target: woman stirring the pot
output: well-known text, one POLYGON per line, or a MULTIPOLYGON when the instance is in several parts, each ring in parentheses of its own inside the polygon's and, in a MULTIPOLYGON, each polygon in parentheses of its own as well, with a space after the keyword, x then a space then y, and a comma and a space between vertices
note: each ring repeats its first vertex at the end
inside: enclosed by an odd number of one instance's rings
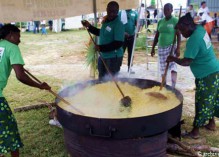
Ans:
POLYGON ((193 130, 187 134, 190 137, 197 139, 199 136, 199 128, 203 126, 207 129, 213 131, 217 128, 215 122, 214 117, 219 117, 219 62, 215 55, 209 36, 205 30, 201 25, 196 25, 193 20, 190 14, 188 12, 186 15, 179 19, 177 26, 179 30, 185 38, 189 38, 186 44, 186 49, 184 53, 184 58, 180 59, 172 56, 167 57, 167 61, 171 62, 175 62, 180 65, 185 66, 190 66, 191 70, 195 77, 196 90, 195 99, 195 116, 193 124, 193 130), (208 124, 206 126, 205 124, 208 120, 208 124))
POLYGON ((7 153, 11 153, 11 157, 19 157, 19 150, 23 145, 21 141, 17 126, 17 124, 14 116, 12 113, 7 101, 6 100, 2 93, 6 85, 12 69, 13 68, 15 72, 17 79, 21 82, 29 86, 36 87, 36 88, 49 90, 52 88, 46 84, 48 83, 44 83, 40 84, 34 81, 24 72, 24 67, 23 69, 24 62, 19 48, 18 45, 20 42, 20 31, 16 26, 9 24, 5 24, 0 30, 0 108, 1 106, 0 115, 0 133, 1 131, 0 138, 0 156, 7 153))

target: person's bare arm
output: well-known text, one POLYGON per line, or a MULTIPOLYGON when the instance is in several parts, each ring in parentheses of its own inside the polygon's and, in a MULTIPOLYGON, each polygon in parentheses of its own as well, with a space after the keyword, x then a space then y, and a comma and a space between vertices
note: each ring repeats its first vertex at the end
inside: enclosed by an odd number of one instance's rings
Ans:
POLYGON ((177 38, 177 42, 176 55, 178 58, 180 55, 180 49, 181 39, 181 35, 179 31, 177 29, 176 32, 177 30, 176 34, 177 38))
POLYGON ((193 59, 187 58, 179 58, 172 56, 168 56, 167 61, 168 62, 175 62, 180 65, 183 66, 190 66, 191 62, 192 64, 193 59))
POLYGON ((155 54, 155 46, 157 45, 159 36, 159 32, 157 31, 155 35, 152 47, 151 54, 152 58, 155 54))
POLYGON ((41 84, 36 82, 29 77, 24 71, 23 65, 17 64, 16 64, 12 65, 12 66, 15 72, 16 76, 17 79, 21 82, 29 86, 36 87, 36 88, 50 90, 51 88, 48 84, 44 82, 42 83, 41 84))
POLYGON ((95 35, 98 36, 100 35, 100 29, 97 28, 93 26, 86 20, 82 20, 81 22, 83 26, 87 28, 89 32, 90 32, 95 35))

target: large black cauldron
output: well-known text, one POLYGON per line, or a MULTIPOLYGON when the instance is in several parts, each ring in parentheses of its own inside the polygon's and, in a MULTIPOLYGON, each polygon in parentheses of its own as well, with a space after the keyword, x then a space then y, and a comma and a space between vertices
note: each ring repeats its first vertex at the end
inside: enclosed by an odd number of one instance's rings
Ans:
MULTIPOLYGON (((110 156, 115 157, 125 157, 128 155, 123 153, 118 153, 120 150, 130 152, 128 156, 132 157, 161 156, 165 156, 165 151, 167 135, 167 131, 174 126, 180 121, 182 112, 182 107, 183 97, 181 93, 176 90, 172 90, 176 95, 180 101, 180 104, 176 107, 168 111, 153 115, 148 116, 131 118, 121 119, 114 119, 96 118, 79 115, 68 112, 57 106, 58 119, 62 125, 64 129, 65 142, 68 150, 73 157, 98 157, 96 156, 106 157, 110 156), (102 154, 97 155, 96 149, 97 150, 102 150, 102 154), (151 151, 145 151, 145 147, 151 151), (90 153, 94 150, 96 153, 90 153), (107 152, 103 151, 107 148, 107 152), (134 156, 133 151, 136 152, 134 156), (93 150, 90 152, 91 148, 93 150)), ((155 81, 142 79, 131 79, 122 78, 120 81, 129 83, 143 89, 152 87, 161 84, 155 81)), ((77 93, 75 92, 69 92, 72 88, 77 89, 83 90, 87 85, 101 83, 97 80, 93 80, 67 87, 60 92, 60 96, 65 97, 70 97, 77 93)), ((167 86, 167 89, 171 90, 171 87, 167 86)), ((58 100, 55 101, 58 103, 58 100)))

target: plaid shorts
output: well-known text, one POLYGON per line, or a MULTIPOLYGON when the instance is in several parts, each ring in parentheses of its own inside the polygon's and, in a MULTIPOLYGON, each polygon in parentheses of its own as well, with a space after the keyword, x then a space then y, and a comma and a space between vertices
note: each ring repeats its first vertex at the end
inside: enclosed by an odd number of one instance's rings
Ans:
MULTIPOLYGON (((166 61, 168 56, 169 56, 171 49, 172 45, 164 47, 158 47, 158 53, 160 65, 160 71, 162 75, 164 74, 167 63, 166 61)), ((177 66, 175 62, 170 62, 169 64, 169 68, 167 68, 171 71, 173 71, 177 72, 177 66)), ((173 48, 174 56, 175 56, 176 45, 174 45, 174 50, 173 48)))

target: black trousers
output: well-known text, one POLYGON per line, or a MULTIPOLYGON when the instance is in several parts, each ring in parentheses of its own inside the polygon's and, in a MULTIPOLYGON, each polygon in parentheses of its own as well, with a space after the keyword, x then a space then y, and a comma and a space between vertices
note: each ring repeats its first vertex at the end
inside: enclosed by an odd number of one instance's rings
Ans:
MULTIPOLYGON (((120 66, 122 61, 122 57, 114 57, 116 58, 112 58, 104 59, 104 61, 109 69, 111 73, 113 76, 117 74, 120 70, 120 66)), ((108 72, 103 63, 100 57, 98 59, 98 66, 99 78, 100 80, 104 79, 105 76, 108 75, 108 72)))
POLYGON ((125 54, 126 47, 128 50, 128 64, 127 64, 129 69, 131 62, 132 51, 134 42, 134 35, 132 36, 128 37, 130 38, 125 38, 123 48, 125 54))

